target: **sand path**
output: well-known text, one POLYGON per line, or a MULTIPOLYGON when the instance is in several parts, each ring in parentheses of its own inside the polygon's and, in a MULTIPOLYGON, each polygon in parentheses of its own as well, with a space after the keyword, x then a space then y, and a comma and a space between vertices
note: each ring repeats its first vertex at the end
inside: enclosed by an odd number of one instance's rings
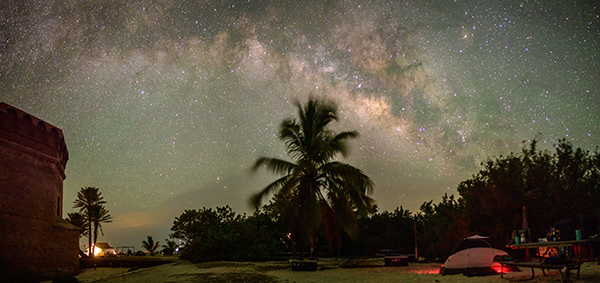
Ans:
MULTIPOLYGON (((342 268, 335 262, 319 261, 319 265, 325 268, 314 272, 292 272, 288 262, 249 263, 225 262, 195 264, 182 260, 178 260, 173 263, 144 269, 132 270, 128 268, 108 268, 86 269, 77 277, 81 282, 90 283, 96 282, 109 283, 149 283, 192 282, 196 283, 211 282, 282 282, 286 283, 351 282, 379 283, 388 282, 427 282, 431 283, 440 282, 466 282, 470 283, 497 282, 514 282, 525 281, 529 283, 548 282, 560 282, 559 274, 555 271, 550 271, 546 277, 537 269, 534 280, 528 280, 532 274, 529 269, 506 274, 503 279, 498 275, 479 277, 469 277, 462 275, 452 275, 442 276, 438 274, 439 264, 418 264, 412 263, 407 267, 384 267, 342 268)), ((600 267, 595 261, 582 265, 580 279, 573 278, 572 282, 600 282, 600 267)))

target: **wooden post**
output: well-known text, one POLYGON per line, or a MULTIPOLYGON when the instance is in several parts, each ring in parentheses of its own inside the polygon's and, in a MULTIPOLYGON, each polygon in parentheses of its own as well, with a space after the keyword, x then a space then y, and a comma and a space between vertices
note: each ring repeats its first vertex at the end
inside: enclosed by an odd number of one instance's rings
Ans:
POLYGON ((416 262, 420 261, 418 260, 418 256, 417 239, 417 232, 416 223, 414 223, 414 233, 415 249, 415 262, 416 262))
MULTIPOLYGON (((528 229, 527 212, 527 207, 525 206, 523 206, 523 221, 522 228, 523 230, 527 230, 528 229)), ((529 254, 529 249, 525 249, 526 255, 526 261, 531 261, 530 252, 529 254)), ((531 241, 531 239, 527 239, 527 241, 531 241)), ((527 235, 525 236, 529 236, 531 235, 527 235)))

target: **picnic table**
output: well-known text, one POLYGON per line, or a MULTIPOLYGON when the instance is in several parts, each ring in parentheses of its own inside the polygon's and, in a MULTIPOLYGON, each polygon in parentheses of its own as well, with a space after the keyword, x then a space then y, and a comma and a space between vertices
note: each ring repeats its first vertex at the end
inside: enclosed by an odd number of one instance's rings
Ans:
MULTIPOLYGON (((513 244, 507 245, 508 248, 515 249, 543 248, 579 248, 580 249, 585 246, 588 247, 595 243, 600 243, 600 237, 591 238, 580 240, 554 241, 534 242, 517 244, 513 244)), ((572 257, 572 252, 568 252, 568 249, 565 257, 569 261, 575 261, 572 257)), ((583 254, 581 251, 578 256, 576 261, 580 262, 584 261, 583 254)), ((600 256, 599 254, 595 256, 600 256)))
MULTIPOLYGON (((570 278, 570 273, 573 269, 577 271, 577 278, 579 278, 580 268, 581 265, 584 260, 581 251, 577 259, 572 259, 572 252, 568 252, 569 248, 576 247, 589 246, 596 242, 600 242, 600 237, 581 240, 557 241, 537 242, 506 245, 512 249, 546 248, 567 248, 563 254, 559 257, 554 257, 550 259, 541 258, 540 261, 524 261, 502 260, 497 260, 502 266, 503 271, 505 265, 531 268, 532 272, 531 280, 535 276, 534 269, 537 268, 541 269, 543 274, 546 275, 545 270, 558 270, 562 282, 568 281, 570 278), (563 276, 563 268, 564 272, 565 276, 563 276)), ((501 278, 503 274, 501 270, 501 278)))
POLYGON ((543 274, 547 276, 545 270, 557 270, 559 273, 562 282, 568 281, 570 278, 570 270, 577 270, 577 278, 579 278, 581 262, 573 262, 551 263, 547 263, 542 261, 538 262, 534 262, 530 261, 529 262, 507 261, 495 261, 501 264, 501 278, 503 278, 503 271, 505 266, 527 267, 532 269, 532 275, 530 279, 533 279, 535 275, 534 268, 540 268, 543 274), (566 269, 563 273, 562 269, 566 269), (565 276, 562 276, 564 272, 565 276))

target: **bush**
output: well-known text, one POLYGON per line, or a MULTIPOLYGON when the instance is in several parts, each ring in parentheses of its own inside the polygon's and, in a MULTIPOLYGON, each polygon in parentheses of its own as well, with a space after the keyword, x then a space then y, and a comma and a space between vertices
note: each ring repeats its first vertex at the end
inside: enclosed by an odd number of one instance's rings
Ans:
POLYGON ((283 250, 283 243, 280 239, 277 223, 264 212, 256 212, 250 217, 235 214, 230 207, 219 207, 215 210, 203 208, 202 210, 186 210, 182 216, 177 218, 172 229, 177 235, 181 235, 188 239, 192 239, 183 250, 180 257, 194 262, 217 261, 259 261, 272 259, 275 254, 283 250))

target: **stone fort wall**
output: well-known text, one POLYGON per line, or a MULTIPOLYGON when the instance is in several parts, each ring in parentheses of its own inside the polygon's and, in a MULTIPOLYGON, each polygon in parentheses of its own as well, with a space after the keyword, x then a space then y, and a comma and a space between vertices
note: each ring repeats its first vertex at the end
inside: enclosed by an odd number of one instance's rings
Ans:
POLYGON ((0 275, 5 278, 21 281, 43 279, 66 274, 77 274, 79 270, 79 229, 62 218, 63 202, 63 181, 66 177, 64 172, 68 158, 67 147, 61 130, 23 111, 4 103, 0 103, 0 275))

